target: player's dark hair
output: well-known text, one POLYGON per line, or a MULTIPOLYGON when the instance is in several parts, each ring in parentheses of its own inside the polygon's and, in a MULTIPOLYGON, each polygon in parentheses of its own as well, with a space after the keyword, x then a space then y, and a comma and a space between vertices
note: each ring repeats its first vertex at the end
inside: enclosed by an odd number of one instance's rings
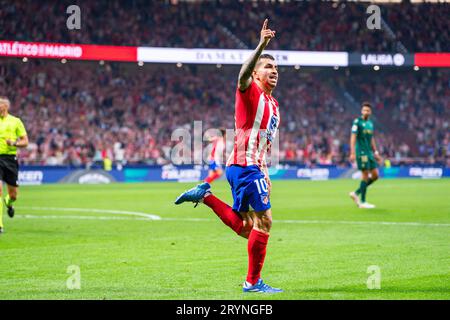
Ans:
POLYGON ((272 55, 268 54, 261 54, 258 60, 263 59, 268 59, 276 61, 275 60, 275 59, 272 55))
POLYGON ((372 105, 368 102, 366 101, 362 103, 362 107, 370 107, 368 108, 372 109, 372 105))
POLYGON ((221 131, 222 137, 225 137, 226 133, 226 129, 224 127, 220 127, 222 128, 219 128, 220 133, 221 131))
POLYGON ((261 64, 261 60, 264 59, 269 59, 275 61, 275 59, 272 55, 268 54, 261 54, 256 64, 257 66, 261 64))

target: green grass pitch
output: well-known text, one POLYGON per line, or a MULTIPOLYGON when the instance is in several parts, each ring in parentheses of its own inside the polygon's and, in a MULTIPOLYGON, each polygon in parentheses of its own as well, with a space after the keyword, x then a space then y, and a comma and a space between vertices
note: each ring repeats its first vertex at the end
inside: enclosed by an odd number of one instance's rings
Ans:
MULTIPOLYGON (((348 180, 320 181, 273 181, 272 200, 274 221, 262 276, 269 285, 283 288, 285 292, 277 295, 243 294, 241 288, 247 269, 247 242, 233 233, 204 204, 194 209, 192 204, 172 205, 176 195, 195 184, 167 183, 92 185, 64 185, 24 186, 20 188, 20 198, 16 206, 16 216, 12 219, 4 215, 5 233, 0 236, 0 299, 370 299, 450 299, 450 180, 385 180, 378 182, 369 188, 368 201, 378 206, 372 210, 359 210, 349 199, 348 192, 355 189, 359 182, 348 180), (68 269, 71 264, 79 267, 81 289, 67 289, 68 269), (368 289, 369 266, 378 266, 380 273, 380 289, 368 289), (142 213, 157 215, 162 220, 151 220, 142 213)), ((213 184, 214 194, 231 204, 231 196, 228 186, 223 180, 213 184)))

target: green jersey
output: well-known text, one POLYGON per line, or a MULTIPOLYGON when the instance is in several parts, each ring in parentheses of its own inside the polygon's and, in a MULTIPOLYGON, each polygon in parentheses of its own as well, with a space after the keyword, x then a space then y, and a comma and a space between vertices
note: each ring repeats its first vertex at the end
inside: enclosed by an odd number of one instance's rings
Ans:
POLYGON ((5 117, 0 117, 0 155, 15 155, 17 152, 17 148, 13 146, 8 146, 6 140, 16 141, 19 137, 23 137, 27 135, 24 125, 20 119, 9 114, 5 117))
POLYGON ((354 134, 356 134, 356 154, 364 154, 368 155, 372 154, 372 139, 374 130, 374 126, 372 120, 365 120, 361 117, 354 120, 351 131, 354 134))

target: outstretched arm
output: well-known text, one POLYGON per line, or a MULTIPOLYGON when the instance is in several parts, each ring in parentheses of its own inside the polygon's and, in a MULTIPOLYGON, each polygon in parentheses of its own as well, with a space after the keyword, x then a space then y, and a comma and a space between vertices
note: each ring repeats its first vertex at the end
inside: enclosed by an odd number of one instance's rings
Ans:
POLYGON ((252 81, 252 73, 260 56, 265 48, 268 44, 270 40, 275 37, 276 32, 271 30, 267 28, 268 23, 268 19, 265 19, 261 30, 261 34, 260 41, 256 49, 244 63, 242 66, 239 74, 238 85, 239 90, 244 91, 249 87, 252 81))

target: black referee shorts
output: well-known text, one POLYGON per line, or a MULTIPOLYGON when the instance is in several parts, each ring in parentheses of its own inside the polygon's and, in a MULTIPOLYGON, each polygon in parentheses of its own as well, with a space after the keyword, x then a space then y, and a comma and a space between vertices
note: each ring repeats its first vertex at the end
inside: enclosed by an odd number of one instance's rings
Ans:
POLYGON ((0 155, 0 180, 1 180, 7 183, 7 184, 11 186, 18 187, 18 175, 19 167, 17 157, 16 155, 0 155))

